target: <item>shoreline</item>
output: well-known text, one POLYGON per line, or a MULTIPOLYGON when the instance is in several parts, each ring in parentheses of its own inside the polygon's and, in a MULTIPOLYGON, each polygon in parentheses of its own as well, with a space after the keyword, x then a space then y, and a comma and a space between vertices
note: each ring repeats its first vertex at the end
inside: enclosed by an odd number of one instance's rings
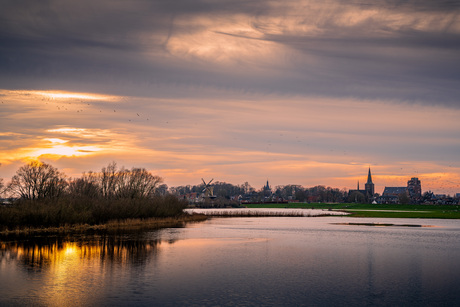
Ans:
POLYGON ((211 212, 223 209, 215 208, 200 209, 194 208, 189 208, 181 215, 176 217, 158 218, 135 218, 119 220, 112 220, 102 224, 91 225, 87 224, 80 224, 66 225, 58 227, 20 227, 13 229, 8 229, 0 231, 0 238, 12 235, 68 234, 90 232, 114 232, 156 229, 172 227, 182 227, 186 223, 201 222, 211 218, 228 217, 285 217, 289 216, 296 217, 304 217, 337 216, 379 218, 403 218, 424 219, 428 218, 437 219, 460 219, 460 213, 457 206, 410 205, 408 206, 383 206, 356 204, 315 204, 298 203, 292 204, 288 207, 283 204, 253 205, 243 208, 227 209, 228 212, 217 214, 208 214, 200 212, 192 212, 202 210, 211 212), (327 212, 323 214, 314 215, 303 212, 278 213, 274 212, 251 212, 251 209, 263 209, 302 209, 299 211, 309 210, 327 212), (345 215, 334 214, 333 212, 343 212, 345 215), (247 212, 238 212, 239 209, 247 212))
POLYGON ((113 220, 103 224, 92 225, 86 224, 66 225, 58 227, 52 227, 40 228, 36 227, 20 228, 9 230, 4 230, 0 231, 0 237, 12 235, 29 235, 52 234, 62 234, 81 233, 91 231, 111 232, 126 231, 156 229, 174 227, 181 227, 186 223, 201 222, 209 219, 209 217, 201 214, 183 214, 183 215, 176 217, 139 219, 141 218, 118 220, 113 220))

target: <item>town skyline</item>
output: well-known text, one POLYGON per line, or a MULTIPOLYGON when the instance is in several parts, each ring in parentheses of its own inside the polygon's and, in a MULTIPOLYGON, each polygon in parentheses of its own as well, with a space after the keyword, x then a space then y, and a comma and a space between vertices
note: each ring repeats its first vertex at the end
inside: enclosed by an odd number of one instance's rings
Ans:
MULTIPOLYGON (((163 193, 167 191, 175 193, 178 188, 201 186, 203 182, 204 187, 225 184, 229 184, 233 186, 242 187, 244 186, 248 189, 259 192, 269 190, 273 192, 279 188, 284 188, 290 186, 295 186, 308 189, 318 187, 329 188, 346 192, 350 194, 354 192, 359 192, 367 198, 371 198, 376 195, 380 196, 384 196, 386 192, 393 194, 390 189, 404 190, 411 194, 413 193, 409 191, 409 186, 415 182, 418 187, 417 195, 421 196, 422 194, 429 193, 436 195, 442 195, 454 197, 458 197, 460 193, 456 192, 452 193, 444 193, 434 190, 426 189, 424 190, 418 177, 412 177, 406 182, 407 186, 401 182, 399 185, 383 186, 381 194, 375 187, 374 176, 371 172, 371 167, 368 168, 367 181, 357 181, 357 188, 340 187, 324 184, 314 184, 310 186, 294 183, 283 183, 274 185, 270 184, 270 180, 268 178, 262 187, 254 186, 248 181, 237 183, 211 179, 206 182, 202 177, 200 183, 187 183, 173 186, 168 184, 163 178, 154 174, 142 167, 137 167, 127 168, 123 166, 119 166, 114 160, 112 162, 104 166, 99 170, 89 170, 77 176, 70 176, 60 169, 56 168, 62 178, 68 182, 69 184, 77 179, 86 177, 88 174, 99 175, 107 168, 113 167, 117 171, 144 170, 158 178, 159 185, 162 185, 161 189, 163 193), (359 189, 364 187, 364 189, 359 189)), ((6 178, 0 178, 0 196, 11 197, 16 196, 9 190, 8 186, 11 181, 6 178), (4 189, 2 194, 1 186, 4 189)), ((24 167, 36 161, 30 161, 21 167, 24 167)), ((47 163, 50 166, 54 168, 53 164, 47 163)), ((37 160, 40 164, 45 162, 37 160)))
POLYGON ((254 186, 263 186, 268 178, 273 185, 296 184, 304 186, 323 185, 354 190, 359 179, 364 185, 368 166, 372 167, 376 191, 382 191, 385 186, 401 186, 411 177, 419 177, 423 189, 448 194, 460 193, 460 45, 460 7, 448 1, 360 2, 334 0, 324 3, 302 0, 281 3, 257 0, 243 2, 225 1, 157 1, 137 0, 133 3, 85 0, 76 2, 51 0, 44 4, 27 0, 4 3, 0 15, 0 177, 8 181, 25 162, 37 159, 49 163, 73 177, 115 161, 126 168, 142 167, 163 178, 168 186, 199 183, 202 177, 240 184, 248 181, 254 186))

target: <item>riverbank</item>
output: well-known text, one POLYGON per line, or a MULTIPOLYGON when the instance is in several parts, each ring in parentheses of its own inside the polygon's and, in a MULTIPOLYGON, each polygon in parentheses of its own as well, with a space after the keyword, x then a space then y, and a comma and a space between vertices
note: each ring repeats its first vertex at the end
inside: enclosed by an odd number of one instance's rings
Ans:
POLYGON ((19 227, 15 229, 9 229, 0 231, 0 236, 19 235, 46 234, 58 234, 92 232, 118 232, 125 231, 148 230, 173 227, 182 227, 187 223, 201 222, 210 218, 202 214, 184 214, 176 217, 152 218, 140 219, 140 218, 120 220, 112 220, 102 224, 93 225, 85 224, 66 225, 58 227, 19 227))
POLYGON ((335 211, 341 211, 349 213, 351 217, 371 217, 394 218, 428 218, 451 219, 460 219, 460 211, 458 205, 389 205, 367 204, 358 204, 338 203, 334 204, 326 203, 292 203, 286 204, 252 204, 244 205, 248 208, 292 208, 315 209, 319 209, 335 211))

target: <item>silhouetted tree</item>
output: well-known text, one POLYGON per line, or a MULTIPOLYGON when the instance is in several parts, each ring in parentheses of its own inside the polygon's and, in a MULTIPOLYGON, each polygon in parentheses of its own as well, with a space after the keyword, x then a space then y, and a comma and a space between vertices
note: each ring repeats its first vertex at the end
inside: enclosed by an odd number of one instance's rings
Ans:
POLYGON ((3 178, 0 178, 0 196, 3 192, 4 187, 3 178))
POLYGON ((134 168, 130 170, 123 169, 118 172, 118 176, 116 193, 118 197, 125 198, 132 198, 130 199, 139 198, 146 198, 154 195, 158 186, 162 182, 162 178, 158 176, 153 175, 143 168, 134 168))
POLYGON ((115 162, 111 162, 107 167, 103 167, 101 171, 100 184, 101 186, 102 196, 106 198, 111 198, 115 197, 117 185, 118 178, 117 173, 117 166, 115 162))
POLYGON ((350 194, 347 199, 348 202, 353 203, 364 203, 366 202, 366 198, 365 195, 360 192, 356 191, 355 191, 351 193, 350 194))
POLYGON ((216 196, 227 199, 230 199, 231 196, 236 196, 245 194, 244 193, 244 188, 237 185, 234 185, 229 183, 221 182, 218 181, 213 184, 213 191, 216 196))
POLYGON ((408 197, 407 193, 402 193, 398 195, 399 203, 402 204, 409 204, 410 200, 409 195, 408 197))
POLYGON ((160 195, 164 195, 168 194, 169 189, 167 184, 160 184, 157 189, 158 194, 160 195))
POLYGON ((60 173, 57 169, 48 164, 37 161, 34 161, 19 168, 15 175, 12 178, 8 186, 8 192, 15 196, 25 199, 29 199, 33 200, 38 199, 51 198, 60 196, 64 191, 67 185, 64 174, 60 173))
POLYGON ((245 182, 241 187, 243 190, 243 194, 249 194, 255 191, 255 189, 247 182, 245 182))
POLYGON ((101 186, 99 184, 99 178, 97 174, 91 171, 87 173, 83 173, 81 178, 73 179, 75 180, 70 180, 69 184, 68 193, 73 196, 79 197, 96 198, 102 196, 101 186))

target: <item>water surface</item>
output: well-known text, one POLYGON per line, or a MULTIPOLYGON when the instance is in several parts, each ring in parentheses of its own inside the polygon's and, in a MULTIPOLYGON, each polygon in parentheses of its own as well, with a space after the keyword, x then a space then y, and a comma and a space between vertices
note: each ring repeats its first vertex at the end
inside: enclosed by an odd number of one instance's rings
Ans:
POLYGON ((408 219, 361 219, 344 217, 258 217, 254 218, 217 218, 184 227, 137 233, 85 235, 66 237, 53 236, 29 238, 3 239, 0 245, 0 305, 71 306, 111 306, 115 305, 158 306, 256 306, 324 306, 328 305, 379 306, 447 306, 460 305, 458 294, 460 282, 460 220, 408 219), (349 223, 384 223, 397 225, 389 227, 373 227, 362 225, 345 225, 349 223), (435 226, 431 227, 413 227, 397 226, 409 224, 435 226))

